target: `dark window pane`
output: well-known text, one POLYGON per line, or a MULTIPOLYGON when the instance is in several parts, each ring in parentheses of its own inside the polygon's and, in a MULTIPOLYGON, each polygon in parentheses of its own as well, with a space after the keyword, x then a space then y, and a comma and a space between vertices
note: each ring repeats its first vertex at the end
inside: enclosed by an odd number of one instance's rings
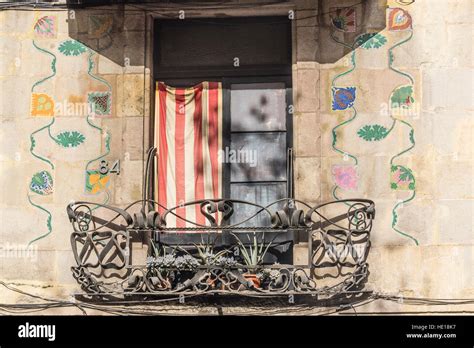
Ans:
POLYGON ((234 68, 234 59, 239 58, 239 67, 266 65, 286 65, 291 64, 291 57, 289 49, 291 40, 290 29, 290 20, 286 17, 255 17, 228 19, 208 18, 189 20, 157 20, 155 36, 159 41, 159 46, 156 51, 157 69, 208 67, 221 67, 234 68))
POLYGON ((252 84, 232 84, 231 89, 231 131, 261 131, 286 130, 286 92, 284 83, 256 83, 252 84))
POLYGON ((271 181, 286 180, 286 155, 286 133, 235 133, 231 135, 231 148, 224 151, 225 156, 224 161, 230 163, 231 171, 231 181, 271 181))
MULTIPOLYGON (((286 183, 269 183, 247 184, 235 184, 231 184, 231 198, 236 199, 243 200, 258 204, 265 206, 279 199, 287 197, 287 187, 286 183)), ((234 209, 235 211, 230 223, 236 223, 242 221, 255 214, 261 209, 259 208, 243 204, 235 204, 234 209)), ((262 212, 243 226, 268 226, 270 223, 269 214, 262 212)), ((273 212, 283 207, 284 203, 279 203, 269 208, 269 210, 273 212)))

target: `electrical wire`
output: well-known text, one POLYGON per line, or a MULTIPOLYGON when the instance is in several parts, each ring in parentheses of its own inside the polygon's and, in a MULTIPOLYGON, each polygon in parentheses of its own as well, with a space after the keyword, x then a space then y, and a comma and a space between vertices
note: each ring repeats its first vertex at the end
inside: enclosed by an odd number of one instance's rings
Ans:
MULTIPOLYGON (((75 302, 52 299, 37 295, 32 294, 16 288, 4 282, 0 281, 0 285, 11 291, 27 296, 41 300, 47 303, 28 303, 0 304, 0 312, 4 312, 14 314, 24 314, 33 313, 56 308, 63 308, 74 307, 80 310, 84 315, 88 314, 86 309, 99 311, 113 315, 177 315, 173 312, 186 311, 190 311, 193 309, 201 309, 198 315, 215 315, 202 312, 203 306, 199 307, 190 307, 156 308, 148 308, 143 306, 167 302, 178 301, 181 297, 141 301, 134 301, 128 300, 99 303, 75 302), (141 307, 129 308, 132 305, 141 305, 141 307)), ((459 305, 474 304, 474 299, 446 299, 405 297, 375 293, 368 291, 349 291, 342 294, 354 294, 369 293, 372 295, 357 303, 351 303, 331 306, 328 310, 320 311, 321 306, 304 305, 288 306, 278 308, 263 310, 259 306, 252 311, 238 312, 229 311, 227 314, 239 316, 246 315, 271 315, 286 314, 329 315, 347 311, 351 309, 357 316, 357 312, 355 308, 366 305, 377 300, 385 300, 399 303, 402 298, 403 304, 412 305, 459 305), (316 310, 320 310, 316 313, 311 313, 316 310)), ((181 294, 188 298, 192 298, 200 295, 189 295, 181 294)), ((251 295, 241 294, 245 297, 256 297, 251 295)), ((190 312, 183 315, 192 315, 190 312)))

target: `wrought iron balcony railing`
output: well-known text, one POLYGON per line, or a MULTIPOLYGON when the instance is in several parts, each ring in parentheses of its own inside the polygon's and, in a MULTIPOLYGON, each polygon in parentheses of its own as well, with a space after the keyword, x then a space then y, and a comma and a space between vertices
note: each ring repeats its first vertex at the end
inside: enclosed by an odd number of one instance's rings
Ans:
MULTIPOLYGON (((147 197, 148 188, 146 186, 143 199, 132 203, 123 209, 89 202, 75 202, 67 205, 67 212, 74 230, 70 238, 76 265, 72 269, 73 275, 86 294, 103 296, 158 295, 167 296, 178 293, 192 295, 217 293, 268 296, 297 293, 322 295, 327 298, 346 292, 358 291, 363 288, 368 276, 367 259, 370 247, 370 234, 375 213, 375 203, 366 199, 351 199, 334 201, 314 206, 292 198, 281 199, 266 206, 247 201, 227 199, 214 199, 189 202, 179 206, 167 209, 147 197), (304 242, 308 249, 308 262, 299 264, 292 263, 292 247, 296 241, 304 242), (191 207, 204 216, 205 224, 185 219, 178 213, 182 207, 191 207), (142 256, 138 264, 133 254, 132 241, 140 241, 148 246, 147 256, 142 256), (177 227, 170 222, 179 220, 184 221, 177 227), (247 212, 243 217, 235 212, 247 212)), ((149 182, 149 169, 145 175, 145 182, 149 182)), ((148 170, 151 156, 149 152, 148 170)))
POLYGON ((73 275, 86 293, 102 295, 151 294, 167 295, 177 293, 197 294, 210 292, 253 293, 261 295, 271 295, 298 292, 324 293, 328 295, 360 288, 366 280, 368 272, 367 257, 370 246, 370 233, 375 212, 374 203, 369 200, 360 199, 335 201, 313 207, 293 199, 283 199, 265 207, 248 202, 228 200, 204 200, 185 204, 199 206, 208 223, 203 225, 187 220, 192 227, 168 227, 167 218, 171 215, 177 216, 175 207, 160 214, 154 210, 130 214, 131 210, 144 201, 137 201, 124 209, 87 202, 70 203, 67 208, 69 218, 74 228, 71 238, 72 248, 77 265, 72 267, 73 275), (278 253, 277 248, 294 241, 296 233, 307 235, 309 262, 303 265, 268 263, 269 256, 273 253, 278 253), (149 246, 149 257, 141 264, 132 264, 131 239, 144 240, 149 246), (256 213, 239 222, 231 222, 234 205, 250 204, 258 209, 256 213), (343 206, 344 212, 328 219, 321 211, 335 208, 343 206), (253 226, 251 221, 261 214, 266 215, 270 224, 253 226), (336 280, 335 284, 319 286, 319 281, 329 277, 336 280), (185 239, 191 234, 202 241, 198 244, 185 239), (285 202, 284 209, 272 211, 271 207, 285 202), (297 206, 304 206, 306 210, 300 210, 297 206))

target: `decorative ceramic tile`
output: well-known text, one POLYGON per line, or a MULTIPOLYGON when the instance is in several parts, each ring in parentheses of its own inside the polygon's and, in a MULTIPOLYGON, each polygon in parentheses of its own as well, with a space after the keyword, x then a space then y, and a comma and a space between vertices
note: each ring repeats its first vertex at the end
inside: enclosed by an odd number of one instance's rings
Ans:
POLYGON ((110 178, 108 174, 102 174, 97 170, 87 170, 86 173, 86 183, 85 187, 87 193, 95 194, 99 193, 103 191, 108 187, 110 178))
POLYGON ((344 110, 353 106, 356 96, 356 87, 333 87, 332 90, 333 101, 332 106, 332 110, 344 110))
POLYGON ((330 10, 331 14, 331 18, 332 24, 337 30, 345 32, 356 32, 356 12, 355 8, 347 7, 349 8, 331 8, 330 10))
POLYGON ((387 41, 386 37, 383 35, 379 33, 366 33, 358 36, 355 42, 355 47, 360 47, 364 49, 377 49, 383 46, 387 41))
POLYGON ((352 165, 336 165, 332 167, 332 172, 336 185, 342 189, 351 191, 357 189, 358 184, 358 180, 357 167, 352 165))
POLYGON ((391 31, 400 31, 407 30, 412 28, 412 19, 410 15, 407 11, 400 8, 389 8, 388 11, 388 29, 391 31))
POLYGON ((32 93, 31 114, 33 116, 54 116, 54 100, 48 95, 44 93, 32 93))
POLYGON ((33 176, 30 183, 30 190, 40 195, 49 195, 53 193, 53 182, 52 175, 47 171, 40 171, 33 175, 33 176))
POLYGON ((415 179, 411 169, 400 165, 391 165, 391 178, 390 183, 391 189, 396 190, 415 190, 415 179))
POLYGON ((113 16, 106 14, 99 15, 91 15, 88 17, 89 21, 89 28, 88 30, 89 38, 94 39, 98 39, 102 38, 111 32, 113 27, 113 16))
POLYGON ((405 86, 401 86, 395 89, 392 93, 390 98, 390 102, 391 108, 399 108, 406 109, 411 108, 415 101, 414 96, 413 85, 407 85, 405 86))
POLYGON ((111 92, 89 92, 88 95, 88 102, 93 114, 97 116, 111 116, 111 102, 112 96, 111 92))
POLYGON ((52 16, 48 15, 49 16, 44 16, 38 19, 35 24, 34 27, 34 33, 35 37, 40 38, 55 38, 57 34, 57 20, 56 16, 52 16))

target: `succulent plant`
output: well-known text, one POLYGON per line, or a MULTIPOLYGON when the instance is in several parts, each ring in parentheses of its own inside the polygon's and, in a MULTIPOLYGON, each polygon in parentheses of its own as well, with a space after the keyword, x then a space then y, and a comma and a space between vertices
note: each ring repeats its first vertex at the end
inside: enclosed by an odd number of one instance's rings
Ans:
POLYGON ((219 256, 215 261, 215 265, 225 268, 229 268, 236 265, 237 264, 237 260, 236 260, 232 257, 219 256))
POLYGON ((233 232, 232 234, 236 239, 240 249, 241 254, 246 265, 249 266, 256 266, 261 265, 266 254, 272 243, 268 243, 265 247, 265 234, 262 235, 262 240, 260 243, 258 240, 257 234, 253 232, 252 244, 247 248, 237 236, 233 232))
POLYGON ((147 267, 150 268, 166 268, 173 267, 175 262, 175 255, 171 254, 167 255, 154 257, 148 257, 146 263, 147 261, 147 267))
POLYGON ((184 256, 179 256, 175 258, 174 263, 174 267, 175 267, 180 270, 196 269, 200 265, 199 261, 190 255, 182 255, 184 256))
POLYGON ((146 260, 146 267, 149 268, 153 268, 154 264, 154 260, 155 258, 151 256, 148 256, 146 260))
POLYGON ((151 257, 151 256, 147 258, 146 263, 147 267, 150 268, 164 269, 169 268, 176 268, 180 270, 191 269, 196 269, 200 265, 199 261, 190 255, 177 256, 174 254, 170 254, 163 256, 151 257))
POLYGON ((208 238, 207 243, 195 244, 193 245, 197 248, 199 258, 202 265, 217 265, 217 260, 221 257, 228 253, 228 250, 222 250, 218 252, 215 252, 214 247, 214 245, 208 238))

